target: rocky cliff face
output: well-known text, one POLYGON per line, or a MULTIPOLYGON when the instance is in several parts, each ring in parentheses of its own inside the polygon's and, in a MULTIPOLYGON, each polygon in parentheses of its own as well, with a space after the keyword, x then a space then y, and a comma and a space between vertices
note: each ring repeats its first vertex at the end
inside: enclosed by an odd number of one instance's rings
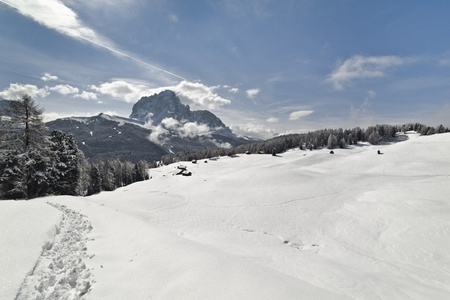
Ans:
POLYGON ((180 100, 173 91, 167 90, 157 94, 152 95, 154 96, 143 97, 133 106, 130 118, 136 119, 145 123, 150 123, 154 126, 158 126, 164 119, 171 118, 183 123, 190 122, 194 122, 198 124, 203 124, 208 126, 212 132, 227 135, 232 135, 231 130, 216 116, 212 113, 205 110, 191 111, 189 106, 182 104, 180 100))

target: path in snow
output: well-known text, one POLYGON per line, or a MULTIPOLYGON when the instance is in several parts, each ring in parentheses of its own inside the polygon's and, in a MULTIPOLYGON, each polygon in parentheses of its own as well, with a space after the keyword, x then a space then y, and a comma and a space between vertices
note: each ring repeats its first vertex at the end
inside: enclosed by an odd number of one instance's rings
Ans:
POLYGON ((87 234, 92 230, 92 226, 85 216, 60 204, 55 204, 48 202, 48 204, 54 207, 62 212, 62 218, 60 223, 56 228, 54 239, 50 242, 46 242, 42 249, 42 253, 31 272, 24 281, 15 300, 48 299, 83 299, 85 294, 90 290, 93 281, 90 270, 85 266, 85 260, 90 258, 87 253, 86 243, 88 240, 87 234))

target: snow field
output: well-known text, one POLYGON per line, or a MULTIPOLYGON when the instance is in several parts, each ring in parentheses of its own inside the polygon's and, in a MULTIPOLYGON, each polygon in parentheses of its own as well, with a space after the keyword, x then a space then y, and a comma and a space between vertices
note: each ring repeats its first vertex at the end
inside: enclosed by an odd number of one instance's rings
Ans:
MULTIPOLYGON (((63 196, 38 199, 24 204, 35 204, 37 211, 49 212, 49 202, 80 216, 88 219, 94 229, 88 233, 89 225, 76 226, 85 243, 74 254, 82 258, 86 272, 82 276, 78 264, 69 263, 61 278, 64 283, 70 282, 70 271, 77 269, 77 285, 66 284, 68 299, 75 299, 85 292, 86 299, 450 299, 450 202, 448 198, 450 191, 450 134, 419 136, 411 133, 401 137, 407 141, 376 146, 362 144, 343 150, 337 149, 333 156, 326 150, 311 151, 292 150, 275 157, 268 155, 241 155, 235 158, 225 157, 195 164, 183 162, 192 173, 191 177, 175 176, 177 164, 150 170, 151 180, 85 198, 63 196), (377 156, 377 149, 385 154, 377 156)), ((20 230, 37 233, 46 232, 45 226, 36 231, 27 222, 20 230)), ((12 217, 18 212, 0 201, 0 214, 5 207, 12 217)), ((56 276, 47 267, 41 276, 56 276)), ((33 264, 25 266, 21 269, 31 270, 33 264)), ((8 233, 21 235, 19 230, 8 233)), ((45 238, 37 248, 45 244, 45 238)), ((2 227, 7 227, 1 218, 2 227)))
POLYGON ((42 246, 53 239, 56 231, 55 225, 59 223, 61 217, 59 212, 46 204, 35 201, 0 201, 0 222, 1 226, 0 235, 0 299, 15 299, 17 293, 26 276, 31 272, 42 252, 42 246))

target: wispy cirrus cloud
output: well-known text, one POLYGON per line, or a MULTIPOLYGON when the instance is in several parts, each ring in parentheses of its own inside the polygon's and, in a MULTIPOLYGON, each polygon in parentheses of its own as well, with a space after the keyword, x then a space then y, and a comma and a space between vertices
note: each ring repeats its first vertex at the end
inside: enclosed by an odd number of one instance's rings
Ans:
POLYGON ((62 1, 58 0, 0 0, 0 3, 3 3, 15 9, 21 14, 48 28, 56 31, 62 34, 91 44, 107 50, 118 56, 130 59, 141 64, 179 79, 184 80, 183 77, 137 58, 134 56, 126 53, 111 41, 99 34, 82 21, 74 10, 65 5, 62 1))
POLYGON ((333 84, 334 88, 338 90, 343 90, 348 86, 352 85, 354 81, 369 78, 376 78, 385 76, 387 70, 393 67, 402 65, 406 63, 406 59, 396 56, 370 56, 366 57, 364 56, 356 55, 338 64, 336 68, 327 76, 327 81, 333 84))
POLYGON ((291 113, 290 112, 289 120, 297 120, 308 115, 312 114, 315 111, 309 110, 303 110, 299 111, 295 111, 291 113))
POLYGON ((57 0, 36 0, 32 1, 22 0, 0 0, 0 1, 14 8, 23 15, 29 17, 35 21, 48 28, 53 29, 65 35, 75 38, 90 39, 99 41, 99 36, 90 28, 81 21, 76 13, 61 1, 57 0))

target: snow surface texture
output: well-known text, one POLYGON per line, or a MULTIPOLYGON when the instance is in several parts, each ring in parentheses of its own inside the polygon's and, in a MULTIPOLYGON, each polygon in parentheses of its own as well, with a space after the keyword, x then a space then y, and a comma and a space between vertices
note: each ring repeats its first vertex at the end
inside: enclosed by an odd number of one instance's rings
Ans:
POLYGON ((91 275, 90 270, 86 268, 84 261, 87 259, 86 246, 87 239, 86 235, 92 228, 86 217, 60 204, 50 204, 62 212, 62 218, 60 224, 56 227, 54 239, 45 243, 42 248, 42 253, 34 267, 23 283, 16 297, 17 300, 46 299, 83 299, 83 297, 89 290, 91 286, 91 275))
POLYGON ((42 245, 53 240, 56 230, 56 225, 60 220, 60 215, 57 210, 46 204, 35 201, 0 201, 0 299, 15 299, 18 290, 27 275, 32 269, 36 263, 42 252, 42 245))
MULTIPOLYGON (((86 216, 94 229, 88 234, 89 225, 78 226, 73 232, 80 232, 86 242, 90 258, 85 251, 73 251, 84 260, 86 273, 78 276, 77 285, 70 290, 66 299, 77 299, 83 291, 87 299, 450 299, 450 184, 450 133, 424 137, 409 133, 406 141, 376 146, 358 145, 345 150, 335 150, 332 156, 327 150, 311 151, 294 150, 278 155, 244 155, 234 158, 226 157, 195 164, 185 163, 192 177, 174 176, 177 164, 149 170, 153 179, 86 198, 63 196, 38 199, 20 206, 35 205, 29 209, 48 214, 48 202, 63 205, 86 216)), ((36 230, 31 222, 12 230, 0 240, 12 235, 47 232, 48 225, 36 230)), ((13 215, 18 202, 0 201, 0 213, 13 215)), ((11 274, 33 266, 18 263, 0 274, 2 282, 11 274)), ((83 264, 68 264, 67 272, 83 264)), ((42 274, 54 275, 48 267, 42 274)), ((70 278, 70 273, 64 272, 64 282, 70 278)), ((0 227, 9 227, 1 218, 0 227)), ((11 249, 2 249, 2 253, 12 253, 11 249)), ((35 243, 28 251, 39 249, 35 243)), ((2 254, 0 267, 6 259, 2 254)))

